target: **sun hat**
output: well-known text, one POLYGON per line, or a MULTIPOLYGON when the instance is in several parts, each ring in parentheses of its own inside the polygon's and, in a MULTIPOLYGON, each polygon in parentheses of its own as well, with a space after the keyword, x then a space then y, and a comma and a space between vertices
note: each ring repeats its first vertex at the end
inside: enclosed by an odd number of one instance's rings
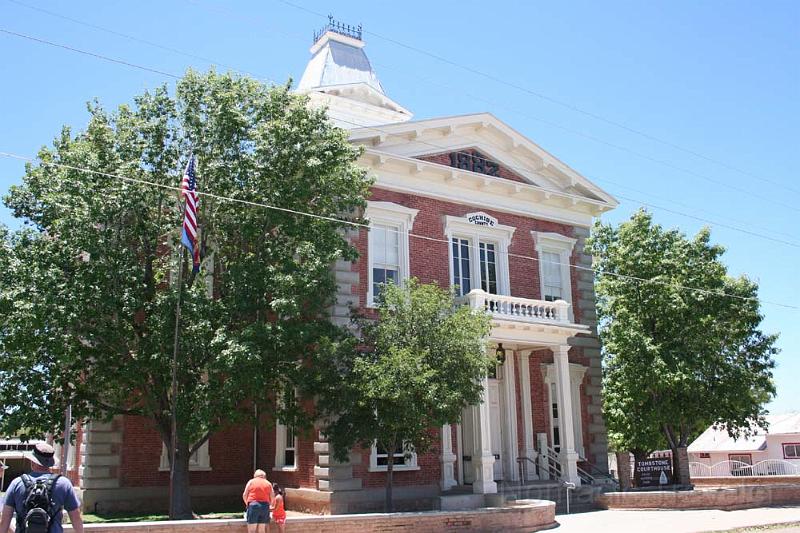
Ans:
POLYGON ((44 442, 37 442, 35 445, 33 450, 25 454, 28 460, 43 467, 50 468, 55 465, 55 460, 54 456, 55 452, 54 448, 50 445, 44 442))

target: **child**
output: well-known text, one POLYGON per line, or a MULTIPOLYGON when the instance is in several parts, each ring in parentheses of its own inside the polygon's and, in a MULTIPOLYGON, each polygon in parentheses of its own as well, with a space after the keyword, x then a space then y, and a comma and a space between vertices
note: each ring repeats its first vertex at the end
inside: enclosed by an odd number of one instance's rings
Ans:
POLYGON ((277 524, 279 533, 284 533, 286 514, 284 506, 284 489, 276 483, 273 486, 274 497, 271 504, 272 518, 275 524, 277 524))

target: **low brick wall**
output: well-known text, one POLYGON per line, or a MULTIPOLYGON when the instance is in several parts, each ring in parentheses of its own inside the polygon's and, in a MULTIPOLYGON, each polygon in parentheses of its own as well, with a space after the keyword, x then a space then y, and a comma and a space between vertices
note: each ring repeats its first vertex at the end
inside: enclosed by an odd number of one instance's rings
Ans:
MULTIPOLYGON (((286 533, 312 532, 327 533, 349 533, 399 531, 412 531, 416 533, 427 533, 472 531, 479 532, 531 532, 555 527, 555 503, 543 500, 520 500, 514 505, 501 508, 486 508, 467 511, 438 511, 414 513, 383 513, 354 515, 312 516, 286 519, 286 533)), ((187 533, 196 531, 202 533, 246 533, 246 526, 243 520, 198 520, 194 521, 176 521, 100 524, 89 525, 84 528, 92 533, 187 533)), ((72 533, 71 527, 65 527, 65 532, 72 533)))
POLYGON ((721 488, 707 488, 685 491, 612 492, 600 495, 596 498, 596 506, 607 509, 713 509, 728 510, 788 504, 800 504, 800 484, 751 485, 721 488))
POLYGON ((692 484, 696 487, 731 487, 751 485, 790 485, 795 484, 800 485, 800 476, 727 476, 725 477, 710 477, 692 478, 692 484))

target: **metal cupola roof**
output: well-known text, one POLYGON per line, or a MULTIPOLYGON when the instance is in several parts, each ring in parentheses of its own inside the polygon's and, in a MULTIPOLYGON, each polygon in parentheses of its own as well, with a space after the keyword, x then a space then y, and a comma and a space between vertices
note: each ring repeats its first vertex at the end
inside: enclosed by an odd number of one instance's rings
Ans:
POLYGON ((326 106, 330 119, 345 128, 410 121, 413 114, 387 96, 365 53, 361 25, 352 26, 336 21, 329 15, 329 22, 314 34, 314 40, 310 51, 312 55, 298 84, 297 91, 309 95, 313 104, 326 106))
POLYGON ((314 34, 314 42, 311 48, 312 57, 307 66, 299 83, 298 90, 303 91, 327 87, 358 83, 365 83, 382 94, 386 94, 364 51, 365 44, 362 38, 362 25, 354 26, 346 25, 335 20, 329 15, 329 22, 319 31, 314 34))

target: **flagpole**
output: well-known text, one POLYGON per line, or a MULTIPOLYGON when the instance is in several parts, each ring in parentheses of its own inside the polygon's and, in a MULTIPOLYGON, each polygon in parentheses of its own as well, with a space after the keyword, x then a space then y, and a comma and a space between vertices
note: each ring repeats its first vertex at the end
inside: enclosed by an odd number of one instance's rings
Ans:
POLYGON ((171 365, 171 440, 170 475, 169 514, 170 518, 176 518, 175 513, 174 483, 175 474, 177 443, 177 397, 178 393, 177 372, 177 363, 179 347, 182 294, 183 290, 183 276, 184 264, 186 260, 186 248, 179 244, 182 249, 179 259, 178 278, 178 292, 175 316, 175 325, 173 351, 171 365))

